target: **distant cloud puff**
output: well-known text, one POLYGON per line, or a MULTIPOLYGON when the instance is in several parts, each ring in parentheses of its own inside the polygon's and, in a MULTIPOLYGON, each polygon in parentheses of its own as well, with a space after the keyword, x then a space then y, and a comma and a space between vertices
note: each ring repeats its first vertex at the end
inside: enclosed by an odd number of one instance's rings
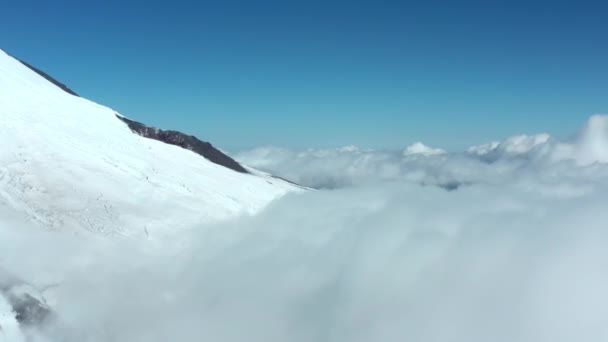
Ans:
POLYGON ((423 144, 422 142, 417 142, 413 144, 408 146, 407 146, 403 153, 405 156, 418 155, 427 156, 444 154, 447 152, 444 150, 436 148, 432 148, 423 144))

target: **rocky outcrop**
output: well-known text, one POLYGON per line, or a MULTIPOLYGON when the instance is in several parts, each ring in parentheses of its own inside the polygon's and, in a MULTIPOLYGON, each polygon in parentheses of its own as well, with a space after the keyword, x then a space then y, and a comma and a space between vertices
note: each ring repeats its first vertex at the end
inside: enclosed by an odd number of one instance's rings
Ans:
MULTIPOLYGON (((201 140, 193 136, 182 133, 178 131, 157 129, 135 121, 127 119, 117 114, 117 118, 126 123, 133 132, 147 138, 154 139, 169 144, 181 147, 192 151, 202 156, 215 164, 221 165, 237 172, 244 173, 249 173, 246 169, 237 162, 219 150, 209 143, 201 140)), ((21 63, 36 73, 64 91, 75 96, 80 96, 64 84, 51 77, 50 75, 20 59, 16 58, 21 63)))
POLYGON ((25 293, 20 296, 14 296, 9 298, 13 307, 16 320, 21 324, 25 326, 35 326, 43 323, 51 317, 52 311, 46 304, 27 293, 25 293))
MULTIPOLYGON (((0 309, 0 315, 8 315, 12 317, 21 328, 40 328, 54 316, 52 309, 47 305, 42 294, 38 289, 31 285, 14 278, 10 277, 0 269, 0 302, 9 304, 8 308, 0 309)), ((0 325, 0 331, 5 328, 0 325)), ((8 318, 4 317, 5 321, 8 318)))
POLYGON ((181 147, 192 151, 202 156, 215 164, 221 165, 235 171, 242 173, 249 173, 246 169, 233 159, 217 149, 209 143, 200 140, 194 136, 185 134, 178 131, 168 130, 163 130, 147 126, 144 124, 126 118, 116 114, 118 119, 126 123, 129 128, 134 132, 144 137, 157 140, 169 144, 181 147))

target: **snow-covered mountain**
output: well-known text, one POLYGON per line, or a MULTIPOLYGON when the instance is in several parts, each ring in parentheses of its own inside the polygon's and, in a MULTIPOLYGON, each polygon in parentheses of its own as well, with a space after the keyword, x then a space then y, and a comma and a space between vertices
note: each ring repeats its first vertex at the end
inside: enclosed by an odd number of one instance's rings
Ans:
POLYGON ((198 223, 218 220, 241 214, 255 213, 271 201, 291 191, 299 191, 298 187, 285 181, 240 165, 209 144, 178 132, 157 130, 135 122, 142 130, 114 110, 77 96, 73 91, 43 73, 0 50, 0 168, 0 211, 17 215, 49 229, 62 230, 88 231, 118 236, 144 236, 154 239, 170 234, 176 229, 198 223))

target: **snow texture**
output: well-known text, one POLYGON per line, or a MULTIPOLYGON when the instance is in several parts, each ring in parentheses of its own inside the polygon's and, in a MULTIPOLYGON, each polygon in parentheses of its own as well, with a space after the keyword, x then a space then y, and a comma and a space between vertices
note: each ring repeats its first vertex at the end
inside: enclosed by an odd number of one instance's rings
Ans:
POLYGON ((260 173, 256 175, 241 174, 212 163, 190 151, 138 136, 116 117, 116 112, 111 109, 65 92, 0 50, 0 172, 0 205, 10 207, 28 219, 52 230, 83 230, 116 236, 142 236, 160 238, 181 228, 244 214, 253 214, 275 199, 298 188, 282 180, 260 173))

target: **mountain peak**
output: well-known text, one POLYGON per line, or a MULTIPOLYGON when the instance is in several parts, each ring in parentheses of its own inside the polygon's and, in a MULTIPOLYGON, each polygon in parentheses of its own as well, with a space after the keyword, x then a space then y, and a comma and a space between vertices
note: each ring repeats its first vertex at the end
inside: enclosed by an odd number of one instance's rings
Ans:
POLYGON ((7 203, 18 214, 49 229, 75 229, 110 235, 147 237, 153 239, 172 233, 174 226, 186 227, 259 211, 271 201, 289 192, 302 190, 287 182, 258 171, 245 168, 209 144, 179 132, 158 130, 116 115, 114 110, 80 97, 71 95, 16 59, 0 52, 0 145, 6 147, 0 151, 0 203, 7 203), (144 132, 133 129, 137 123, 144 132))
MULTIPOLYGON (((203 157, 212 162, 238 172, 243 173, 249 173, 244 167, 227 155, 216 148, 210 143, 199 139, 194 136, 173 130, 164 130, 148 126, 142 123, 127 118, 121 115, 116 115, 117 118, 125 123, 135 133, 146 138, 157 140, 172 145, 178 146, 191 151, 203 157)), ((22 64, 49 82, 70 95, 79 96, 79 95, 63 83, 55 79, 45 72, 22 60, 7 53, 0 49, 4 53, 22 64)))

